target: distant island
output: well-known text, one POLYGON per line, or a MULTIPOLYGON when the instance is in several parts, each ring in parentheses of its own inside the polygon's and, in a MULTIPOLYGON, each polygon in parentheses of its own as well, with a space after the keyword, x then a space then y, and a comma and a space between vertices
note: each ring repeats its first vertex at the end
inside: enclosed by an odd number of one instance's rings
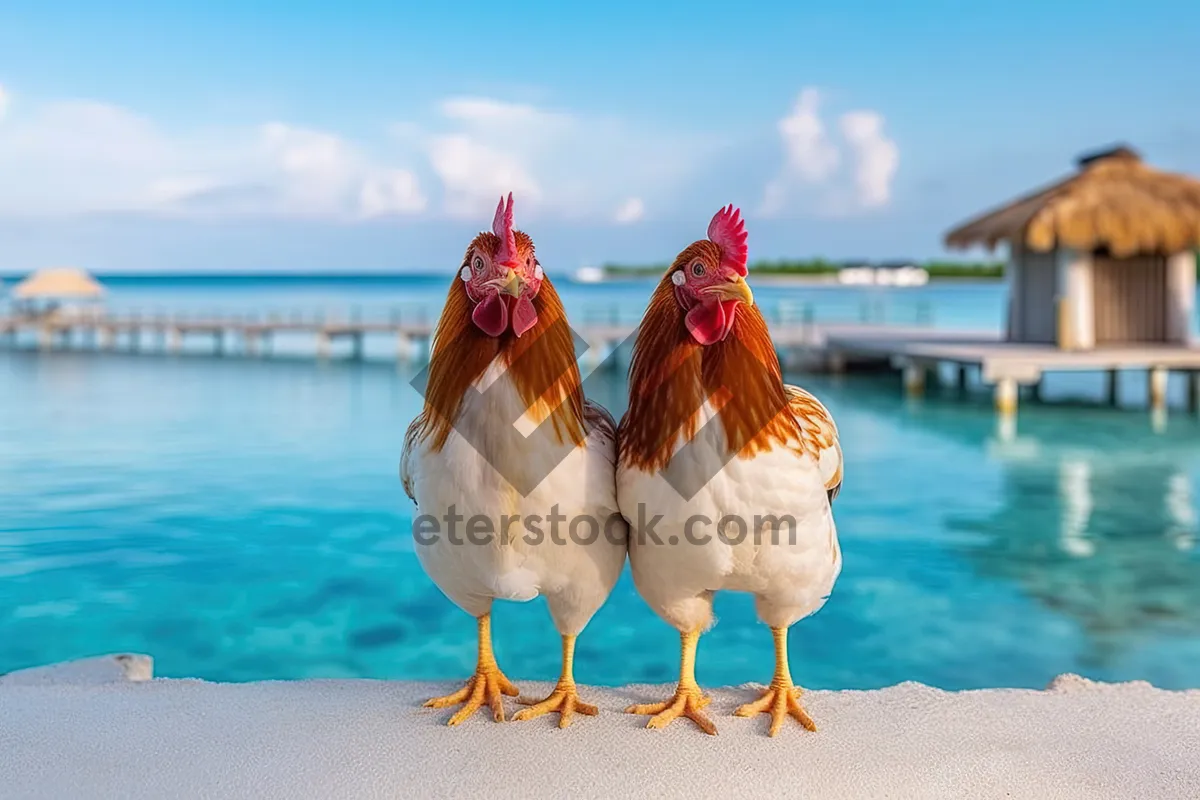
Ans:
MULTIPOLYGON (((906 267, 923 269, 931 279, 986 279, 995 280, 1003 277, 1005 262, 893 261, 880 262, 858 261, 845 261, 837 262, 816 258, 804 260, 760 260, 749 265, 750 272, 757 275, 790 277, 834 276, 843 269, 900 269, 906 267)), ((605 264, 602 269, 607 277, 638 277, 663 275, 669 264, 637 266, 614 264, 605 264)))

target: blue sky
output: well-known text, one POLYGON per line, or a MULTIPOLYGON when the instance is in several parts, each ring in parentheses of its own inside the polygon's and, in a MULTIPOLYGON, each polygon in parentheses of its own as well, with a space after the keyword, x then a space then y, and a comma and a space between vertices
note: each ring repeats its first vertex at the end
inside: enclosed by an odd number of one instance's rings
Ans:
POLYGON ((1118 140, 1129 141, 1157 166, 1200 174, 1200 4, 1184 2, 879 2, 701 3, 431 3, 31 2, 7 0, 0 7, 0 273, 65 261, 100 271, 434 269, 454 265, 470 235, 486 225, 500 191, 515 191, 518 223, 531 232, 546 265, 569 270, 590 261, 662 262, 703 232, 710 214, 727 201, 741 206, 749 219, 751 256, 922 257, 941 254, 940 234, 959 219, 1064 173, 1079 152, 1118 140))

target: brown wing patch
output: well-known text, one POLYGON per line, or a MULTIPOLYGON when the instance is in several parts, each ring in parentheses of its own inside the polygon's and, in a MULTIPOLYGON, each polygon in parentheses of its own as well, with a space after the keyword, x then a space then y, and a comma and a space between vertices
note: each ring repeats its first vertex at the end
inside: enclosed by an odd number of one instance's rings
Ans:
POLYGON ((412 472, 413 467, 412 460, 416 449, 420 442, 420 436, 423 423, 422 414, 411 423, 406 432, 400 463, 400 477, 403 489, 408 497, 415 502, 414 476, 412 472))
POLYGON ((587 435, 599 438, 607 447, 612 448, 614 452, 617 440, 617 424, 612 414, 604 407, 590 400, 584 400, 584 421, 587 435))
POLYGON ((805 390, 795 386, 785 385, 790 408, 800 424, 800 436, 802 448, 817 462, 830 501, 836 498, 840 491, 843 479, 843 458, 836 424, 828 411, 817 398, 805 390))

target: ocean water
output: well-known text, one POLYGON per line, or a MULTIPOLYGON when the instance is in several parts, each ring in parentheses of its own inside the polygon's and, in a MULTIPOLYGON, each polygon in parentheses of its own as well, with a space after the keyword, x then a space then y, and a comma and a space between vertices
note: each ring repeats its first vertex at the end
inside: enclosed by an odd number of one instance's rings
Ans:
MULTIPOLYGON (((0 671, 114 651, 149 652, 160 675, 229 680, 334 677, 437 679, 466 676, 474 663, 474 622, 439 593, 417 564, 409 532, 413 511, 396 474, 405 429, 420 405, 408 371, 391 363, 80 353, 0 350, 0 671)), ((984 391, 960 398, 947 388, 918 401, 905 400, 895 377, 789 375, 824 399, 840 424, 847 480, 835 508, 846 566, 827 606, 791 631, 791 658, 796 681, 814 688, 871 688, 911 679, 950 689, 1004 685, 1038 687, 1065 670, 1104 680, 1144 679, 1166 687, 1200 687, 1200 421, 1174 410, 1164 421, 1140 410, 1118 411, 1079 403, 1099 390, 1099 376, 1079 376, 1049 387, 1053 405, 1022 405, 1015 431, 999 429, 984 391)), ((255 310, 269 302, 318 310, 338 303, 384 310, 404 302, 425 303, 434 314, 445 285, 384 287, 294 282, 215 286, 153 282, 113 287, 113 305, 255 310)), ((677 670, 677 635, 642 603, 626 574, 578 642, 577 678, 597 684, 672 680, 677 670)), ((702 640, 697 670, 709 685, 769 680, 773 646, 747 595, 725 594, 717 599, 718 624, 702 640)), ((494 642, 501 665, 513 679, 555 679, 560 647, 543 602, 497 604, 494 642)), ((995 286, 947 286, 922 289, 939 324, 996 326, 1003 299, 995 286)), ((562 287, 572 314, 597 298, 640 314, 638 286, 562 287)), ((848 289, 759 289, 759 297, 846 307, 862 302, 848 289)), ((596 399, 620 415, 626 389, 622 375, 599 381, 596 399)), ((1136 404, 1145 392, 1138 375, 1129 375, 1122 396, 1136 404)), ((904 308, 919 296, 883 294, 888 309, 904 308)))

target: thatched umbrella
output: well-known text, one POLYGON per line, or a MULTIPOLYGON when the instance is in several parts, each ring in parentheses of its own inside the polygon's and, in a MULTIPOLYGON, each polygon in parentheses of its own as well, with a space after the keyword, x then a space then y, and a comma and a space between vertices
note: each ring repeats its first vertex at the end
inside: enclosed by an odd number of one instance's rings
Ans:
POLYGON ((65 267, 39 270, 18 284, 12 291, 12 298, 23 301, 73 299, 95 300, 103 297, 105 290, 99 283, 86 272, 78 268, 65 267))
POLYGON ((1200 247, 1200 181, 1187 176, 1158 170, 1144 164, 1137 153, 1126 145, 1079 158, 1079 172, 1054 184, 967 221, 945 235, 947 247, 964 248, 981 243, 991 249, 1003 239, 1022 243, 1029 249, 1043 253, 1060 246, 1086 252, 1104 248, 1118 259, 1141 253, 1169 254, 1200 247))
POLYGON ((13 307, 18 313, 31 314, 38 316, 62 314, 62 301, 98 301, 104 296, 105 290, 95 279, 81 269, 66 267, 39 270, 22 281, 11 292, 13 307))

